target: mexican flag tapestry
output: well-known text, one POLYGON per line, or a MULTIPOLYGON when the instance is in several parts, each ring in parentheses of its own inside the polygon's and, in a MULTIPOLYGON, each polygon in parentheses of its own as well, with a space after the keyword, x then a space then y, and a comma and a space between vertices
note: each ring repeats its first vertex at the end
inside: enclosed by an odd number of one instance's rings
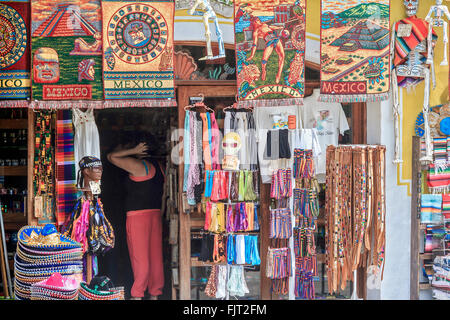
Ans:
POLYGON ((29 40, 30 5, 29 1, 0 1, 0 101, 0 107, 6 106, 13 107, 25 107, 29 105, 26 100, 30 98, 30 73, 29 40))
POLYGON ((238 103, 245 106, 272 105, 272 106, 283 105, 302 104, 304 93, 305 28, 306 0, 276 0, 269 1, 235 0, 234 4, 235 8, 235 39, 238 93, 238 103))
POLYGON ((102 76, 102 41, 101 30, 102 20, 100 0, 71 0, 67 1, 41 0, 33 0, 31 5, 32 17, 32 37, 31 41, 33 70, 32 77, 32 97, 37 107, 101 107, 103 95, 102 76))
POLYGON ((135 107, 170 106, 176 105, 174 87, 173 62, 173 44, 174 2, 161 0, 157 1, 120 1, 102 0, 103 22, 103 49, 104 53, 103 66, 104 93, 105 107, 116 107, 131 106, 135 107))
POLYGON ((390 29, 389 24, 390 10, 390 0, 357 0, 351 1, 321 0, 321 36, 320 63, 321 83, 319 100, 326 102, 374 102, 388 99, 389 92, 390 60, 389 52, 390 48, 390 29))

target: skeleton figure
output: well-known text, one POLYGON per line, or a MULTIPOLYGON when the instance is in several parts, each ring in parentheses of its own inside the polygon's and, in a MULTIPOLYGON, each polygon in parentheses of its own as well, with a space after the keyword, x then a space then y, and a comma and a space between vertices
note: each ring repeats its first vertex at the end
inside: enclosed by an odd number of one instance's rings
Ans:
POLYGON ((391 51, 392 77, 391 75, 393 98, 393 107, 395 138, 395 146, 394 163, 401 163, 400 154, 399 127, 399 121, 401 112, 399 104, 399 87, 411 87, 424 80, 425 82, 423 109, 423 113, 425 129, 426 155, 419 160, 422 161, 432 161, 432 149, 429 123, 428 123, 430 80, 430 75, 435 88, 434 68, 432 56, 433 54, 433 42, 437 37, 433 30, 429 31, 428 23, 424 20, 417 17, 418 0, 403 0, 406 11, 407 18, 395 23, 393 27, 391 41, 391 51))
MULTIPOLYGON (((429 11, 425 19, 429 24, 429 31, 428 36, 431 40, 432 28, 435 27, 443 27, 443 33, 444 53, 444 57, 440 65, 444 66, 448 64, 447 56, 448 36, 448 32, 447 28, 448 24, 443 18, 445 14, 445 17, 450 21, 450 13, 448 7, 442 4, 442 0, 436 0, 436 5, 431 6, 429 11), (433 19, 432 14, 434 17, 433 19)), ((431 62, 432 55, 429 55, 427 61, 429 65, 431 62)), ((431 48, 428 48, 428 52, 430 53, 431 48)))
POLYGON ((199 59, 200 60, 210 60, 225 57, 224 41, 223 40, 222 32, 219 25, 218 19, 215 12, 211 5, 209 0, 195 0, 192 8, 187 12, 191 15, 196 15, 203 16, 203 22, 205 29, 205 33, 207 49, 207 56, 199 59), (211 45, 211 32, 209 26, 209 18, 213 19, 215 27, 217 39, 219 47, 219 56, 213 56, 211 45), (197 7, 203 11, 197 11, 197 7))

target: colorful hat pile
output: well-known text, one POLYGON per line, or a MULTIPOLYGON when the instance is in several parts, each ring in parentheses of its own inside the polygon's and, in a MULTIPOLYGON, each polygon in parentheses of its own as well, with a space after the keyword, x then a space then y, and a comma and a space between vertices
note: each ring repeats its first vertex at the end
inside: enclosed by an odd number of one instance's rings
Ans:
POLYGON ((31 289, 31 300, 78 300, 78 293, 79 281, 71 276, 63 276, 59 273, 54 273, 47 279, 37 283, 32 284, 31 289))
POLYGON ((57 232, 56 227, 50 224, 43 226, 26 226, 21 229, 18 234, 18 243, 15 257, 14 272, 14 284, 15 298, 18 300, 30 300, 32 297, 32 285, 46 280, 55 273, 59 273, 63 276, 71 276, 81 281, 82 280, 83 264, 82 259, 83 253, 81 244, 57 232))
POLYGON ((124 287, 114 287, 113 283, 108 277, 102 276, 95 276, 88 285, 85 281, 80 283, 78 298, 80 300, 124 300, 124 287))

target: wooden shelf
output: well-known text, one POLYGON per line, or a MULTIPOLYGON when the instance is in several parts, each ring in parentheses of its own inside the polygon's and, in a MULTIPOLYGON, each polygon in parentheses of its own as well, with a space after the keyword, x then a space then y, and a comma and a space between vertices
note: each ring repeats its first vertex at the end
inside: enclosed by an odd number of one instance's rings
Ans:
POLYGON ((5 227, 5 229, 10 230, 17 230, 26 225, 27 223, 27 219, 26 215, 22 212, 10 212, 6 213, 3 213, 3 219, 5 227))
POLYGON ((27 166, 0 166, 0 176, 27 176, 27 166))
POLYGON ((0 119, 0 128, 3 129, 27 129, 28 127, 28 120, 26 119, 0 119))

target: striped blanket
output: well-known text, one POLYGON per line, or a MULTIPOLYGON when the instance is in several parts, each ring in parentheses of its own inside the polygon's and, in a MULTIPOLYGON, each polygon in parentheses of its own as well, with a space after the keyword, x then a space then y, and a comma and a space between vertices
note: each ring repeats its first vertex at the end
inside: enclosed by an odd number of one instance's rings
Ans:
POLYGON ((430 164, 427 175, 427 184, 429 188, 432 193, 439 193, 446 192, 450 187, 450 167, 443 168, 441 169, 437 168, 435 164, 430 164))
POLYGON ((421 212, 420 217, 421 223, 426 223, 433 224, 441 222, 442 210, 442 194, 421 194, 421 212))
MULTIPOLYGON (((395 36, 394 47, 394 59, 393 63, 394 67, 404 64, 408 58, 409 53, 415 49, 421 42, 427 39, 428 31, 428 23, 424 20, 414 16, 412 17, 408 17, 399 21, 395 25, 395 32, 397 33, 400 25, 405 24, 413 25, 412 27, 410 35, 405 37, 399 37, 395 36)), ((397 80, 399 86, 403 86, 413 81, 415 82, 420 81, 423 79, 416 80, 419 78, 412 79, 408 79, 405 77, 398 77, 397 80)), ((433 29, 432 40, 437 40, 437 35, 433 29)), ((423 62, 425 62, 426 58, 426 53, 424 53, 423 62)))
POLYGON ((57 113, 56 138, 56 197, 57 207, 56 218, 58 226, 63 225, 67 217, 69 217, 72 211, 76 201, 76 181, 74 157, 74 136, 72 122, 72 110, 59 110, 57 113))
POLYGON ((442 194, 442 213, 443 217, 447 220, 450 220, 450 194, 442 194))

